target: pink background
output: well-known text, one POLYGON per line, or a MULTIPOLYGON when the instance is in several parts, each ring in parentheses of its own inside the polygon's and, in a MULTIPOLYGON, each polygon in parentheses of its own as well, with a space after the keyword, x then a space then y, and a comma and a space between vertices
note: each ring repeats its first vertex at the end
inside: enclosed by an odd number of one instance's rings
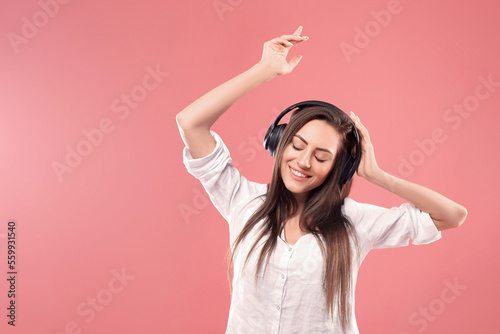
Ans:
MULTIPOLYGON (((292 53, 305 56, 292 74, 268 82, 237 102, 213 128, 223 137, 242 173, 254 181, 269 182, 273 161, 261 145, 263 134, 277 113, 292 103, 307 99, 321 99, 357 113, 370 131, 379 165, 387 171, 441 192, 469 209, 469 217, 461 228, 443 232, 443 238, 434 244, 371 252, 361 268, 356 297, 357 320, 361 333, 497 333, 500 324, 498 309, 500 270, 498 266, 500 219, 497 209, 500 162, 498 154, 500 91, 499 5, 497 1, 346 1, 241 1, 237 0, 181 1, 26 1, 0 0, 0 271, 0 332, 5 333, 224 333, 230 304, 225 255, 229 245, 227 224, 206 198, 202 186, 183 168, 182 145, 174 115, 207 91, 249 68, 260 59, 263 42, 302 26, 311 40, 292 49, 292 53), (16 329, 7 325, 7 223, 15 220, 17 235, 16 329), (69 150, 78 150, 84 155, 58 176, 53 166, 65 164, 69 150), (465 103, 470 111, 461 116, 452 109, 465 103), (489 79, 497 84, 485 87, 481 80, 489 79), (83 133, 94 134, 93 145, 83 133), (117 281, 118 272, 127 276, 117 281), (453 293, 448 286, 459 285, 453 293), (157 70, 156 79, 148 73, 157 70)), ((403 200, 358 178, 351 195, 354 199, 388 207, 401 204, 403 200)))

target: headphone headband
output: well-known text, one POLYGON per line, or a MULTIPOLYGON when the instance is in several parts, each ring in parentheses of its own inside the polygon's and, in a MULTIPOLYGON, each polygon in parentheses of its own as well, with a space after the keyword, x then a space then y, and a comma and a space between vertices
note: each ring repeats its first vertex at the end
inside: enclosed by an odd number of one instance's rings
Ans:
POLYGON ((304 101, 296 103, 287 108, 278 115, 276 119, 273 123, 273 126, 276 127, 281 119, 288 113, 293 110, 297 108, 301 108, 300 109, 308 107, 317 106, 322 106, 331 109, 336 109, 341 110, 329 103, 323 101, 313 100, 307 100, 309 101, 304 101))
MULTIPOLYGON (((264 146, 274 158, 280 140, 287 124, 282 124, 278 125, 279 121, 289 112, 297 108, 302 109, 307 107, 318 106, 324 107, 337 112, 343 112, 341 109, 327 102, 315 100, 313 100, 299 102, 290 106, 280 113, 276 119, 269 128, 264 139, 264 146)), ((345 164, 339 181, 341 185, 345 184, 351 181, 356 171, 359 164, 361 151, 361 146, 357 129, 353 121, 348 117, 350 122, 352 125, 352 131, 347 134, 352 134, 356 147, 356 154, 353 158, 349 151, 349 155, 345 164)))

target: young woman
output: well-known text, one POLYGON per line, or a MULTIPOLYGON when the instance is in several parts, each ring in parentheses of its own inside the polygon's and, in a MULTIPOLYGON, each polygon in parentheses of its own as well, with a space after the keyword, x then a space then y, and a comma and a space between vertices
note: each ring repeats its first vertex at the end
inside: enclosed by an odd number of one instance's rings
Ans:
POLYGON ((417 245, 433 242, 441 237, 441 230, 457 227, 465 220, 467 212, 464 207, 429 189, 392 176, 378 167, 368 131, 353 112, 348 116, 334 106, 324 105, 308 106, 295 110, 286 126, 276 149, 272 180, 268 186, 247 180, 232 166, 229 151, 219 136, 209 128, 238 99, 255 87, 277 76, 290 73, 302 58, 296 55, 289 63, 286 58, 291 46, 308 40, 300 27, 291 35, 284 35, 265 43, 261 60, 248 70, 209 92, 180 112, 176 118, 182 138, 186 146, 183 153, 187 170, 202 182, 214 205, 228 222, 230 230, 232 290, 231 305, 226 333, 358 333, 354 310, 354 290, 360 264, 371 249, 405 246, 411 240, 417 245), (359 203, 348 197, 352 181, 341 182, 345 162, 356 153, 355 126, 359 134, 361 146, 358 175, 412 203, 388 209, 368 204, 359 203))

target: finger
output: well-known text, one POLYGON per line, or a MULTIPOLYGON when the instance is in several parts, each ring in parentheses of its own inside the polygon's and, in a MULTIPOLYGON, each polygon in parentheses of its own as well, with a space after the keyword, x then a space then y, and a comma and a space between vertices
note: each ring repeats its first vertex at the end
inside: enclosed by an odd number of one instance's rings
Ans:
POLYGON ((304 56, 300 56, 298 55, 294 57, 293 57, 291 61, 289 62, 290 70, 293 70, 298 64, 302 58, 304 56))
POLYGON ((355 115, 356 114, 352 111, 351 110, 349 115, 351 119, 356 125, 360 123, 359 117, 355 115))
POLYGON ((357 129, 362 132, 363 137, 367 139, 369 138, 368 131, 365 126, 361 123, 359 116, 355 115, 354 112, 350 111, 350 115, 349 115, 351 119, 354 123, 357 129))
POLYGON ((294 44, 302 42, 309 39, 309 37, 305 36, 287 35, 282 35, 281 38, 285 39, 294 44))
POLYGON ((294 44, 286 39, 285 39, 281 37, 276 37, 278 38, 273 39, 273 41, 278 43, 279 44, 283 45, 283 46, 288 48, 289 47, 293 46, 294 44))
POLYGON ((299 26, 295 32, 294 31, 293 35, 300 35, 302 31, 303 27, 301 26, 299 26))
POLYGON ((356 123, 357 121, 360 125, 361 123, 359 116, 355 115, 356 114, 352 111, 350 111, 350 116, 352 120, 356 123))

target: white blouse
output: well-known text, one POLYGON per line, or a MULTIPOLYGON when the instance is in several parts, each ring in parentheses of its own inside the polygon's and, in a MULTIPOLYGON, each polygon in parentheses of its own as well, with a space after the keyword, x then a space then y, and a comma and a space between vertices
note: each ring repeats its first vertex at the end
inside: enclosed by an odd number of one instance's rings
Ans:
MULTIPOLYGON (((266 268, 265 261, 258 274, 259 278, 257 289, 254 285, 256 263, 261 247, 256 247, 243 271, 242 267, 249 250, 255 242, 257 234, 254 228, 243 241, 235 255, 234 266, 233 289, 226 333, 231 334, 257 333, 261 334, 270 333, 282 334, 303 333, 342 333, 339 320, 329 321, 325 295, 322 285, 324 272, 322 254, 317 239, 311 234, 303 235, 293 246, 287 243, 282 232, 266 268)), ((359 250, 352 246, 353 254, 352 291, 350 303, 350 324, 345 333, 359 333, 355 317, 354 292, 359 268, 363 260, 371 249, 391 248, 409 245, 410 238, 414 245, 425 244, 441 239, 441 233, 436 227, 428 214, 407 203, 388 209, 368 204, 358 203, 350 198, 346 198, 342 209, 344 214, 354 226, 359 239, 359 250)), ((200 180, 214 205, 229 224, 231 246, 247 221, 263 202, 267 192, 267 185, 249 181, 233 166, 229 151, 221 139, 215 132, 210 131, 217 145, 212 153, 194 160, 185 146, 183 153, 183 160, 188 172, 200 180)), ((259 245, 266 241, 264 236, 259 245)))

